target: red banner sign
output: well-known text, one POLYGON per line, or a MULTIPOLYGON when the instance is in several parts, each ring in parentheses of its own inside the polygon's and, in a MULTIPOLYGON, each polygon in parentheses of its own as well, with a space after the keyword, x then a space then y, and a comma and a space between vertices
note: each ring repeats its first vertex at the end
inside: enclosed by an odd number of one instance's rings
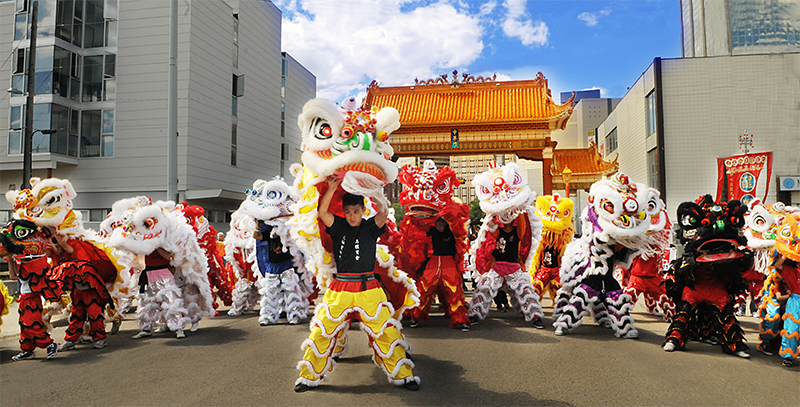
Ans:
POLYGON ((759 185, 763 185, 764 194, 761 201, 765 201, 768 194, 772 168, 772 152, 745 154, 722 158, 718 158, 718 178, 717 201, 729 201, 737 198, 745 204, 756 197, 756 190, 759 185), (760 179, 762 170, 766 170, 766 179, 760 179))

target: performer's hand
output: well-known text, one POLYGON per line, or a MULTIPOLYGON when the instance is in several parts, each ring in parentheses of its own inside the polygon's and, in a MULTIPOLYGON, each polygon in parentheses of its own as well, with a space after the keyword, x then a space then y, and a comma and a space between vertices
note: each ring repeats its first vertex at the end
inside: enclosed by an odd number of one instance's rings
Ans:
POLYGON ((341 185, 343 178, 340 178, 335 175, 329 175, 326 180, 328 184, 329 187, 333 189, 337 189, 339 185, 341 185))

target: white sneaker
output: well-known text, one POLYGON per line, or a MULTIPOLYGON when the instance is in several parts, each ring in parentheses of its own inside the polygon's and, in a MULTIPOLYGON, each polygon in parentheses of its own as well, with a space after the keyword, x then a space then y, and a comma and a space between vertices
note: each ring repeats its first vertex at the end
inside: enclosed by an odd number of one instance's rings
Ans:
POLYGON ((76 347, 75 342, 70 341, 66 341, 59 346, 59 351, 65 351, 73 349, 76 347))
POLYGON ((183 330, 184 329, 178 329, 176 332, 176 337, 179 339, 185 338, 185 334, 183 330))
POLYGON ((112 323, 111 330, 110 328, 109 334, 113 335, 117 333, 121 325, 122 320, 113 320, 112 323))
POLYGON ((743 351, 738 351, 734 352, 734 355, 743 358, 750 358, 750 356, 747 352, 743 351))
POLYGON ((105 347, 106 345, 106 340, 104 339, 100 339, 102 340, 95 341, 94 345, 92 346, 96 349, 101 349, 105 347))
POLYGON ((676 348, 675 344, 673 342, 669 341, 668 342, 664 344, 663 349, 668 352, 673 352, 676 348))
POLYGON ((638 337, 638 331, 635 329, 633 329, 629 331, 624 337, 628 339, 637 339, 638 337))
POLYGON ((563 336, 564 334, 564 330, 561 326, 557 326, 554 332, 556 336, 563 336))
POLYGON ((199 327, 199 323, 198 322, 193 322, 190 328, 190 331, 193 332, 197 331, 199 327))
POLYGON ((152 336, 152 332, 147 330, 143 330, 136 334, 137 335, 132 336, 132 339, 139 339, 147 337, 152 336))
POLYGON ((155 330, 155 333, 162 333, 169 332, 169 328, 165 325, 161 326, 155 330))

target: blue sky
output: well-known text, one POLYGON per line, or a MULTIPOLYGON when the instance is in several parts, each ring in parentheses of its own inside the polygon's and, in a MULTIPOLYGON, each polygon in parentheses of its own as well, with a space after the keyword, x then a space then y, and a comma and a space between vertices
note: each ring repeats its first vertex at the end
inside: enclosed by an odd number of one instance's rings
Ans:
POLYGON ((540 70, 547 78, 555 100, 560 101, 559 92, 599 88, 603 97, 622 97, 655 57, 670 58, 680 57, 680 13, 678 0, 618 0, 614 1, 570 0, 491 0, 487 1, 421 0, 274 0, 283 13, 281 47, 317 75, 319 96, 338 101, 350 96, 363 96, 367 85, 375 78, 381 86, 410 85, 416 79, 428 79, 453 70, 486 76, 498 73, 498 79, 522 80, 534 78, 540 70))

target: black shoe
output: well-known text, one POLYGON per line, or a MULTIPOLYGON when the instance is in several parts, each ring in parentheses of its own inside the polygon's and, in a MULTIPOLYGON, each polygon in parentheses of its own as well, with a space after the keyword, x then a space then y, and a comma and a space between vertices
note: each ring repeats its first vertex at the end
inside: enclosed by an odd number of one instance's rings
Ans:
POLYGON ((476 316, 471 316, 470 318, 469 316, 470 323, 473 325, 475 325, 479 323, 479 318, 476 316))
POLYGON ((411 320, 409 324, 410 329, 411 328, 414 328, 418 326, 419 324, 420 323, 416 320, 411 320))
POLYGON ((312 389, 312 387, 307 385, 304 383, 299 383, 294 387, 294 391, 300 393, 300 392, 304 392, 312 389))
POLYGON ((544 329, 544 326, 541 319, 537 317, 532 320, 532 324, 534 328, 539 329, 544 329))
POLYGON ((420 387, 418 383, 417 382, 412 380, 404 384, 403 387, 408 390, 413 391, 418 391, 420 387))
POLYGON ((793 361, 791 359, 785 358, 787 359, 783 359, 782 364, 782 365, 786 367, 790 367, 793 365, 793 361))
POLYGON ((58 346, 55 342, 46 347, 47 354, 47 358, 48 360, 52 359, 57 355, 58 351, 58 346))
POLYGON ((469 324, 463 323, 464 324, 460 324, 455 328, 457 328, 464 332, 468 332, 470 329, 470 328, 469 324))
POLYGON ((34 352, 30 351, 22 351, 22 352, 12 357, 12 361, 30 360, 35 358, 35 356, 34 352))

